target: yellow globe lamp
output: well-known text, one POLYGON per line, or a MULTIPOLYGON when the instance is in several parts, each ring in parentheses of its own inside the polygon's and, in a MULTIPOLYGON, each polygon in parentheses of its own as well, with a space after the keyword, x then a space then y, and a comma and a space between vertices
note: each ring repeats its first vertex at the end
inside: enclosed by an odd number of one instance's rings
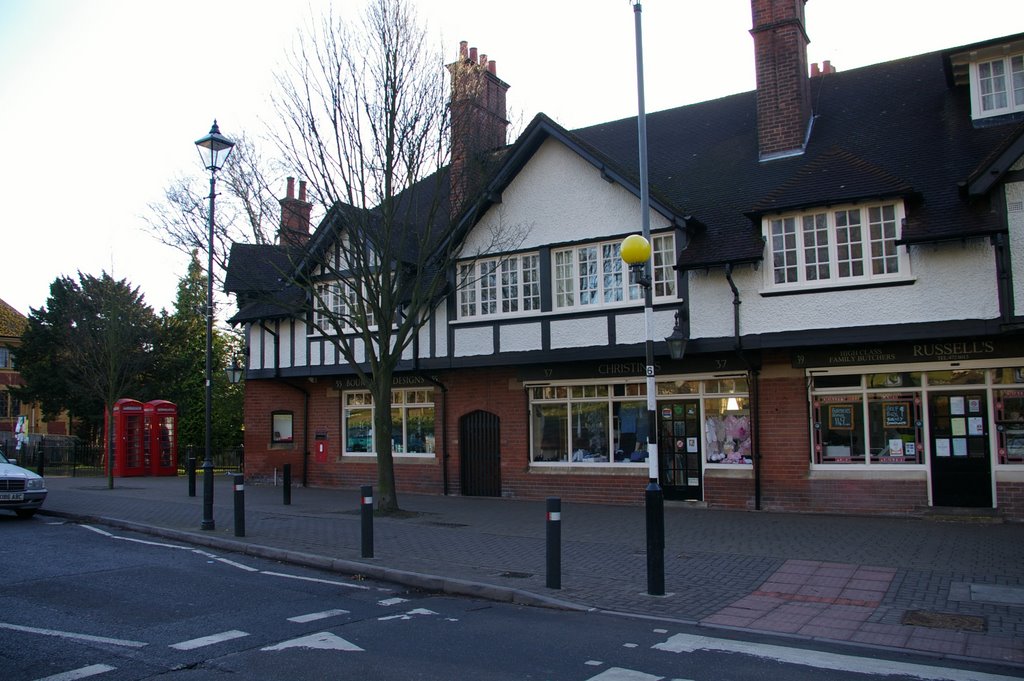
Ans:
POLYGON ((620 248, 620 255, 623 261, 628 265, 632 267, 643 265, 649 261, 651 254, 651 246, 649 241, 641 235, 637 234, 627 236, 621 243, 620 248))

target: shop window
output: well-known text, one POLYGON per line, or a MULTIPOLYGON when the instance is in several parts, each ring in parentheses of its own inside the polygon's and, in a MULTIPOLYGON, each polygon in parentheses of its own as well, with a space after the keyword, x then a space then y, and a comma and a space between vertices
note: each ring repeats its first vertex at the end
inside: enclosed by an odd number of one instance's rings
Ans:
POLYGON ((956 369, 958 370, 936 371, 927 372, 928 386, 951 385, 976 385, 985 383, 985 376, 986 370, 982 369, 956 369))
POLYGON ((547 462, 563 462, 568 460, 568 405, 564 404, 534 404, 531 413, 533 436, 532 440, 533 460, 547 462))
POLYGON ((923 449, 921 418, 921 398, 919 393, 912 394, 877 394, 869 395, 868 406, 868 420, 871 461, 879 463, 923 463, 923 449))
POLYGON ((814 409, 815 451, 818 463, 863 463, 865 459, 865 445, 863 435, 863 403, 861 395, 831 395, 814 398, 814 409))
MULTIPOLYGON (((418 456, 432 456, 435 451, 435 412, 432 390, 428 389, 392 390, 391 429, 392 453, 397 455, 418 456)), ((374 403, 369 392, 349 392, 344 395, 343 418, 345 454, 371 454, 376 452, 376 444, 373 431, 374 403)))
POLYGON ((278 411, 272 413, 272 418, 271 422, 272 426, 271 443, 276 444, 290 443, 293 442, 293 412, 288 412, 278 411))
POLYGON ((724 464, 752 464, 752 446, 751 427, 748 398, 744 395, 734 396, 710 398, 704 400, 705 426, 705 459, 707 463, 724 464))
POLYGON ((1004 464, 1024 464, 1024 390, 1018 389, 995 391, 995 414, 998 445, 999 463, 1004 464))

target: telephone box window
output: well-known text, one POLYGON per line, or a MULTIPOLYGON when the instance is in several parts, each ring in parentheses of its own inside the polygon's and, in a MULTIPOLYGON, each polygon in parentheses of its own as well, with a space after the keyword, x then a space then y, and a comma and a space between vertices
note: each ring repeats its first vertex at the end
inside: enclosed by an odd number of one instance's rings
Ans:
POLYGON ((272 412, 272 434, 271 443, 291 443, 293 440, 293 412, 272 412))

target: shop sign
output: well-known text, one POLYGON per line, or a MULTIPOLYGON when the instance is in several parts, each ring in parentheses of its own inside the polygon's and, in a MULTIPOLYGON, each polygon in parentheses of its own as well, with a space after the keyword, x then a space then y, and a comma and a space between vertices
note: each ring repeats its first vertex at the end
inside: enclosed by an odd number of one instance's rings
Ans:
POLYGON ((883 345, 800 351, 792 355, 792 367, 797 368, 830 367, 938 361, 959 361, 1020 356, 1020 347, 999 339, 965 340, 942 342, 899 343, 883 345))

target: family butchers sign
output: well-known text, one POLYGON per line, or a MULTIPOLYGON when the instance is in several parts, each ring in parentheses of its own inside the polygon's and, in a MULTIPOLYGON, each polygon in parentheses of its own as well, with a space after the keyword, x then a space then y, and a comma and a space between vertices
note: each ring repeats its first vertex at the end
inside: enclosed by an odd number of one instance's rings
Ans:
POLYGON ((795 352, 792 356, 792 366, 796 368, 830 367, 939 361, 959 361, 1011 357, 1019 354, 1019 348, 1011 348, 1009 343, 992 340, 973 341, 946 341, 859 347, 849 347, 795 352))

